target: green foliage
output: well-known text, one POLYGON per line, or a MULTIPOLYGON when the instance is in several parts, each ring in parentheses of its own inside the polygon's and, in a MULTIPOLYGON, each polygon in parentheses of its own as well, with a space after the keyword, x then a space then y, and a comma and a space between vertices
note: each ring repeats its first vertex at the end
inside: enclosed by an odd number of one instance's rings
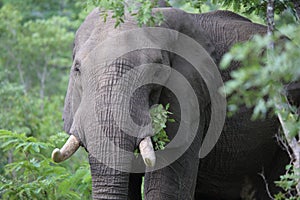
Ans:
POLYGON ((51 135, 56 134, 57 130, 60 130, 62 126, 61 113, 61 108, 63 104, 63 96, 52 96, 47 98, 43 100, 34 94, 24 94, 23 87, 16 84, 11 84, 7 82, 0 82, 0 95, 1 103, 0 107, 2 112, 0 116, 0 127, 19 133, 25 133, 32 136, 38 137, 43 140, 48 138, 50 134, 51 135))
POLYGON ((169 115, 172 114, 172 113, 168 111, 169 107, 169 104, 167 104, 165 108, 164 108, 162 104, 161 104, 153 106, 150 110, 150 114, 152 121, 152 125, 154 132, 154 136, 152 136, 152 140, 154 145, 154 149, 157 150, 163 150, 165 147, 166 143, 170 142, 170 141, 165 130, 167 121, 174 122, 174 119, 169 119, 169 115))
POLYGON ((141 194, 142 200, 144 200, 144 175, 142 178, 141 192, 141 194))
MULTIPOLYGON (((161 23, 162 17, 159 13, 155 16, 150 15, 152 9, 158 2, 149 0, 144 1, 138 0, 133 2, 118 0, 85 0, 75 3, 69 0, 58 1, 36 0, 0 0, 0 103, 0 129, 7 129, 12 131, 0 131, 0 196, 5 199, 90 199, 91 189, 91 179, 86 161, 82 162, 86 157, 86 152, 82 151, 78 152, 67 162, 57 165, 50 160, 50 155, 55 145, 61 147, 68 135, 56 132, 62 128, 61 114, 68 76, 68 71, 71 64, 72 44, 75 30, 94 6, 100 6, 104 17, 109 15, 106 11, 111 10, 116 21, 116 26, 123 22, 126 11, 137 18, 137 22, 141 27, 144 23, 150 26, 161 23), (82 1, 87 5, 87 9, 82 11, 82 1)), ((288 105, 285 97, 283 83, 299 79, 299 36, 299 28, 290 26, 280 31, 291 38, 293 42, 287 42, 277 47, 274 52, 268 54, 274 58, 269 62, 264 51, 271 38, 255 38, 253 44, 249 43, 240 48, 236 47, 222 62, 228 63, 236 59, 248 67, 233 73, 234 80, 227 85, 227 89, 238 96, 232 95, 229 108, 235 111, 237 107, 236 103, 246 102, 246 106, 255 107, 254 117, 264 117, 270 109, 283 115, 291 137, 295 136, 299 128, 299 118, 295 113, 295 109, 288 105), (276 104, 281 104, 281 109, 277 110, 272 107, 276 104), (263 72, 260 65, 264 65, 263 72), (281 98, 272 98, 279 95, 281 98)), ((171 5, 195 12, 206 11, 220 7, 230 8, 240 12, 255 13, 264 19, 266 0, 261 1, 255 0, 250 1, 240 0, 213 1, 197 0, 169 0, 171 5)), ((155 107, 157 114, 152 114, 155 121, 153 125, 156 135, 152 138, 155 149, 162 149, 169 140, 164 130, 166 121, 169 115, 168 106, 164 109, 162 105, 155 107)), ((294 188, 295 172, 289 169, 288 175, 284 175, 278 183, 282 188, 289 190, 294 188)), ((284 0, 276 0, 276 13, 281 14, 286 7, 289 13, 295 14, 292 1, 284 0)), ((294 198, 287 192, 278 194, 278 199, 294 198)), ((289 23, 290 17, 283 19, 279 15, 283 24, 289 23)))
MULTIPOLYGON (((218 1, 218 2, 223 4, 221 5, 227 7, 231 7, 236 11, 238 11, 244 9, 246 14, 247 12, 248 14, 254 12, 262 17, 266 17, 267 0, 257 1, 259 0, 246 1, 248 0, 228 0, 224 1, 218 1)), ((275 0, 275 13, 279 14, 280 13, 281 13, 286 9, 288 8, 293 9, 293 4, 288 0, 275 0)))
MULTIPOLYGON (((120 0, 85 0, 87 7, 91 6, 98 7, 102 10, 104 16, 107 17, 107 11, 111 10, 113 14, 112 17, 116 19, 116 26, 117 26, 124 21, 124 17, 126 12, 136 17, 137 22, 140 26, 145 24, 152 26, 160 23, 162 19, 162 15, 158 13, 155 17, 151 13, 152 9, 157 6, 158 0, 134 0, 130 1, 120 0)), ((213 0, 209 1, 205 0, 169 0, 166 2, 173 7, 181 8, 187 11, 196 13, 200 13, 204 11, 214 10, 218 8, 229 9, 234 10, 232 11, 243 13, 247 15, 254 14, 262 19, 266 19, 267 0, 225 0, 213 0)), ((294 18, 298 18, 296 12, 294 2, 295 4, 296 0, 275 0, 275 13, 278 15, 282 15, 283 13, 288 12, 292 14, 294 18)))
POLYGON ((43 97, 47 92, 52 93, 57 93, 57 84, 62 78, 62 72, 67 72, 66 69, 68 69, 71 64, 71 56, 72 42, 74 38, 74 33, 70 30, 74 28, 68 18, 64 17, 52 17, 46 20, 45 19, 32 21, 22 22, 23 17, 16 7, 15 7, 10 4, 6 4, 0 10, 0 17, 8 21, 2 20, 0 24, 0 48, 4 50, 0 52, 0 68, 9 82, 18 83, 22 84, 26 93, 31 89, 38 89, 43 97), (45 87, 46 82, 48 82, 50 76, 53 77, 51 82, 49 82, 49 87, 45 87))
POLYGON ((0 101, 1 103, 0 128, 14 131, 20 133, 26 133, 35 136, 42 133, 41 139, 45 138, 61 129, 62 125, 61 118, 61 110, 67 77, 67 66, 71 65, 71 45, 74 37, 74 33, 70 31, 73 27, 72 23, 65 17, 52 17, 48 19, 24 21, 24 10, 18 10, 16 6, 8 3, 0 7, 0 15, 1 19, 0 26, 0 48, 4 50, 0 52, 0 76, 1 80, 0 85, 0 101))
MULTIPOLYGON (((151 138, 154 146, 154 150, 163 150, 168 142, 170 142, 170 141, 167 134, 165 130, 167 121, 168 122, 175 122, 175 120, 170 118, 169 115, 173 114, 172 113, 168 111, 170 105, 168 103, 165 107, 161 104, 158 104, 153 106, 150 110, 150 114, 152 123, 152 127, 154 132, 154 134, 151 138)), ((133 154, 137 157, 140 153, 139 149, 135 149, 133 154)))
POLYGON ((68 76, 69 66, 71 65, 72 45, 75 30, 79 24, 77 20, 81 14, 77 11, 82 8, 68 0, 62 1, 44 1, 26 0, 22 1, 14 0, 9 1, 3 0, 0 4, 0 49, 0 111, 0 129, 6 129, 11 131, 0 131, 0 197, 6 199, 91 199, 91 179, 87 161, 81 161, 86 159, 86 152, 80 151, 67 162, 60 164, 54 164, 50 158, 54 146, 62 146, 67 135, 62 133, 56 134, 62 127, 61 115, 68 76))
POLYGON ((138 22, 138 25, 141 26, 144 24, 146 24, 150 26, 154 26, 155 24, 159 24, 161 23, 163 19, 163 15, 160 13, 156 13, 156 15, 152 15, 152 9, 156 6, 156 2, 154 1, 150 1, 138 0, 137 2, 141 4, 139 7, 133 6, 129 6, 129 13, 131 13, 134 17, 135 15, 138 22), (133 11, 137 9, 138 9, 137 13, 136 13, 133 11))
POLYGON ((233 61, 241 62, 242 66, 239 70, 233 71, 231 75, 233 79, 227 82, 225 86, 226 93, 231 96, 228 102, 230 112, 236 111, 239 105, 244 104, 248 107, 254 107, 253 115, 253 119, 260 117, 264 118, 270 109, 274 112, 281 112, 285 118, 287 124, 291 123, 296 126, 290 129, 291 138, 300 131, 300 124, 299 119, 295 116, 296 108, 291 106, 287 100, 286 95, 286 89, 285 84, 294 81, 299 80, 300 74, 299 64, 300 62, 300 52, 297 44, 299 41, 298 35, 300 31, 299 27, 294 27, 290 26, 285 32, 290 36, 291 40, 280 39, 281 33, 276 33, 274 38, 267 36, 255 36, 252 41, 233 47, 229 53, 225 55, 221 63, 223 67, 228 65, 233 61), (268 46, 274 39, 277 40, 274 51, 268 51, 266 50, 268 46), (275 106, 280 105, 280 110, 275 106))
POLYGON ((0 138, 1 144, 0 148, 4 154, 9 154, 11 158, 11 162, 4 166, 5 173, 0 176, 0 194, 5 199, 90 199, 91 187, 91 178, 89 168, 87 164, 84 164, 79 167, 73 172, 69 169, 60 165, 54 163, 50 158, 50 151, 54 148, 53 139, 57 142, 58 137, 62 139, 66 137, 61 134, 57 137, 50 138, 49 142, 39 142, 37 138, 33 137, 28 137, 24 134, 15 133, 8 131, 0 130, 0 138))
POLYGON ((0 6, 1 8, 1 4, 7 5, 8 4, 14 5, 14 7, 18 8, 21 10, 22 14, 24 17, 24 21, 39 19, 45 19, 49 18, 53 16, 65 16, 70 18, 75 19, 77 18, 77 14, 81 11, 82 7, 78 5, 78 4, 71 0, 66 0, 60 1, 54 0, 48 1, 50 0, 0 0, 0 6))
MULTIPOLYGON (((200 12, 204 11, 203 10, 203 6, 208 6, 211 10, 215 10, 216 8, 220 8, 233 10, 233 11, 242 13, 247 15, 254 14, 257 16, 260 16, 260 18, 265 19, 266 17, 267 4, 267 0, 213 0, 209 1, 205 0, 174 0, 170 2, 173 5, 188 3, 192 7, 196 9, 200 12)), ((293 3, 297 1, 289 0, 275 0, 275 14, 282 14, 287 11, 291 13, 295 17, 296 17, 296 13, 295 8, 293 3)))
MULTIPOLYGON (((281 29, 281 32, 276 32, 273 37, 269 36, 255 36, 251 41, 234 46, 228 54, 227 53, 220 64, 224 67, 228 67, 231 62, 240 62, 243 67, 231 73, 233 79, 225 83, 225 90, 227 95, 229 95, 228 108, 231 114, 237 111, 238 107, 245 104, 248 108, 253 108, 252 119, 265 118, 267 114, 271 115, 277 113, 282 117, 282 121, 285 131, 288 135, 286 138, 288 141, 292 139, 297 139, 300 129, 300 119, 297 113, 297 108, 290 104, 286 96, 286 85, 293 81, 299 81, 300 75, 300 70, 299 66, 300 62, 299 35, 300 31, 299 27, 290 25, 281 29), (268 49, 269 45, 275 41, 275 45, 274 49, 268 49), (290 40, 282 37, 282 33, 289 36, 290 40)), ((289 164, 287 174, 281 177, 280 181, 276 182, 286 192, 277 194, 275 199, 299 199, 295 192, 295 187, 299 180, 299 173, 295 176, 297 169, 292 168, 289 164)))
POLYGON ((283 192, 281 192, 275 195, 275 199, 278 200, 300 200, 300 196, 296 197, 298 196, 292 195, 297 193, 297 191, 295 189, 297 183, 296 179, 297 180, 300 178, 299 173, 295 173, 296 170, 300 170, 299 169, 295 169, 293 165, 287 165, 286 168, 286 174, 280 176, 280 180, 275 182, 276 184, 277 185, 283 189, 283 192))
POLYGON ((123 0, 87 0, 86 3, 86 7, 94 6, 95 7, 99 7, 101 14, 104 18, 105 21, 108 16, 108 11, 111 11, 112 15, 111 17, 115 19, 115 25, 117 28, 122 22, 123 24, 126 13, 128 13, 136 18, 138 25, 140 26, 144 25, 153 26, 156 24, 160 24, 163 18, 162 14, 160 13, 156 13, 156 15, 152 15, 152 9, 157 6, 157 1, 159 0, 143 0, 129 1, 129 3, 123 0))
POLYGON ((105 21, 108 15, 107 11, 111 9, 113 13, 112 18, 115 18, 116 22, 116 26, 120 25, 119 24, 124 22, 125 6, 123 2, 123 0, 87 0, 86 3, 86 7, 92 6, 97 7, 99 7, 100 10, 104 12, 102 14, 104 18, 105 21))

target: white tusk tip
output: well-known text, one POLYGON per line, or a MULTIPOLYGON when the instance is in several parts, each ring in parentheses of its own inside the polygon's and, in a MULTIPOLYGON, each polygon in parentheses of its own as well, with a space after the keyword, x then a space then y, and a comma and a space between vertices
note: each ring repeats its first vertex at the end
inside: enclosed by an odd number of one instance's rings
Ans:
POLYGON ((61 150, 57 148, 53 150, 52 155, 52 160, 57 163, 61 162, 62 160, 62 156, 60 151, 61 150))

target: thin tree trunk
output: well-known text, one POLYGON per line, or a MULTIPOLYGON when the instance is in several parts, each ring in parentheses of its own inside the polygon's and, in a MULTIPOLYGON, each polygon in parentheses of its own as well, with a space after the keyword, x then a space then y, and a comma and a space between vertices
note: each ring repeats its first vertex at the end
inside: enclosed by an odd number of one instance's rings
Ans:
POLYGON ((45 90, 45 85, 47 74, 47 66, 45 63, 43 70, 43 72, 38 74, 40 81, 40 97, 42 101, 41 105, 41 109, 42 111, 44 110, 44 106, 45 90))
MULTIPOLYGON (((24 76, 24 71, 22 70, 21 59, 18 59, 18 62, 17 67, 19 75, 20 81, 24 88, 23 89, 24 94, 28 93, 27 92, 27 87, 26 82, 24 76)), ((11 49, 7 48, 6 49, 6 50, 9 54, 10 55, 12 60, 17 60, 17 59, 15 55, 12 51, 11 49)))
POLYGON ((23 89, 24 94, 28 93, 27 92, 27 88, 26 83, 24 77, 24 73, 21 67, 21 62, 19 59, 17 66, 17 68, 18 70, 21 83, 22 84, 24 88, 23 89))
MULTIPOLYGON (((278 102, 276 106, 279 111, 277 114, 279 120, 284 134, 287 141, 289 145, 292 150, 293 155, 293 158, 291 158, 293 161, 295 172, 295 174, 300 175, 299 171, 296 170, 300 170, 300 137, 298 142, 296 138, 291 138, 289 132, 288 128, 286 126, 285 122, 281 113, 280 114, 280 110, 284 109, 282 107, 278 102)), ((267 17, 268 35, 271 36, 273 35, 275 29, 274 12, 275 5, 274 4, 274 0, 268 0, 267 9, 267 17)), ((274 42, 272 39, 268 46, 268 51, 274 51, 274 42)), ((296 187, 298 193, 300 196, 300 181, 298 178, 298 183, 296 187)), ((299 10, 300 8, 300 4, 299 0, 297 0, 298 6, 299 10)), ((268 60, 272 59, 272 58, 269 53, 268 56, 268 60)), ((296 0, 294 0, 295 6, 296 8, 296 0)), ((276 102, 281 97, 277 97, 276 102)))

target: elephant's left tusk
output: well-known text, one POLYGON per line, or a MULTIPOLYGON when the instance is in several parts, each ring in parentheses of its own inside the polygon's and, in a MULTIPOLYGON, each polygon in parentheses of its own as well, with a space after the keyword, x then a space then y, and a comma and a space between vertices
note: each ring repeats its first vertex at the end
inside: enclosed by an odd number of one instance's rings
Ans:
POLYGON ((156 158, 152 143, 150 137, 146 137, 140 142, 139 146, 140 152, 146 166, 150 167, 154 167, 156 160, 156 158))
POLYGON ((80 145, 79 141, 78 140, 75 136, 71 135, 67 141, 61 149, 61 150, 57 148, 53 150, 52 155, 52 157, 53 161, 58 163, 63 161, 67 159, 75 153, 78 149, 80 145))

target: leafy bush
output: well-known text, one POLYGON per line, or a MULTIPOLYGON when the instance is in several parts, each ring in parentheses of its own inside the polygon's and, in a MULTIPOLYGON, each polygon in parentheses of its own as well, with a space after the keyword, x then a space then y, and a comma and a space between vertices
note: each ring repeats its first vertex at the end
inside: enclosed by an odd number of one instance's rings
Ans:
POLYGON ((62 143, 66 136, 66 134, 59 134, 50 138, 49 142, 40 142, 34 137, 28 137, 24 134, 20 134, 11 132, 10 131, 0 130, 0 138, 1 144, 0 149, 6 154, 10 154, 6 157, 10 158, 10 162, 4 166, 5 173, 0 176, 0 195, 5 199, 86 199, 91 199, 91 178, 89 168, 87 162, 81 163, 74 170, 55 163, 50 159, 50 153, 54 147, 54 143, 62 143))
POLYGON ((72 2, 66 1, 62 3, 52 2, 39 2, 24 0, 24 1, 13 0, 0 2, 0 15, 1 19, 0 26, 0 48, 4 49, 0 53, 0 129, 6 129, 11 131, 0 130, 0 199, 91 199, 91 179, 87 161, 81 162, 86 155, 83 150, 78 152, 67 163, 57 164, 53 163, 50 156, 54 146, 62 146, 67 136, 64 132, 57 134, 57 130, 61 130, 62 126, 61 116, 63 103, 63 97, 67 83, 67 72, 71 64, 72 46, 75 30, 80 22, 76 21, 79 12, 74 11, 81 9, 72 2))
POLYGON ((299 108, 296 107, 299 99, 295 99, 296 105, 291 105, 287 96, 287 85, 294 81, 299 81, 300 75, 300 70, 299 65, 300 61, 299 36, 300 30, 299 26, 289 26, 281 29, 281 32, 275 33, 274 37, 268 36, 255 36, 253 40, 233 47, 228 54, 226 54, 222 61, 222 65, 226 67, 233 61, 241 63, 242 67, 231 73, 233 79, 225 83, 225 88, 226 94, 230 96, 228 103, 228 108, 231 113, 237 111, 239 105, 245 104, 248 108, 253 108, 253 119, 260 118, 264 118, 268 115, 277 115, 283 129, 285 143, 294 166, 288 166, 286 175, 285 173, 276 184, 282 188, 287 193, 280 193, 275 196, 275 199, 300 199, 300 153, 300 125, 299 108), (275 40, 275 49, 269 49, 268 47, 275 40), (288 36, 291 40, 286 39, 282 40, 282 33, 288 36))
POLYGON ((296 181, 300 179, 299 172, 295 172, 300 169, 294 169, 296 168, 292 165, 290 164, 286 166, 286 174, 280 176, 280 180, 275 182, 277 185, 283 189, 283 192, 279 192, 279 193, 275 195, 275 199, 278 200, 300 200, 300 196, 296 197, 297 192, 295 188, 296 188, 298 182, 296 181))
POLYGON ((284 32, 291 36, 292 41, 285 41, 279 40, 282 33, 277 33, 274 38, 267 36, 255 36, 253 40, 233 47, 229 53, 224 56, 221 64, 225 67, 229 65, 231 61, 241 62, 242 66, 241 68, 231 73, 232 79, 226 83, 225 88, 226 94, 233 94, 229 100, 229 110, 235 112, 240 104, 244 104, 248 107, 254 106, 253 118, 261 117, 265 117, 268 110, 277 111, 276 104, 280 104, 287 112, 296 113, 296 108, 290 105, 286 97, 286 89, 285 85, 298 80, 300 76, 299 59, 300 52, 298 47, 299 41, 298 36, 300 29, 295 27, 290 27, 284 32), (273 51, 265 51, 272 40, 278 41, 278 43, 273 51))

